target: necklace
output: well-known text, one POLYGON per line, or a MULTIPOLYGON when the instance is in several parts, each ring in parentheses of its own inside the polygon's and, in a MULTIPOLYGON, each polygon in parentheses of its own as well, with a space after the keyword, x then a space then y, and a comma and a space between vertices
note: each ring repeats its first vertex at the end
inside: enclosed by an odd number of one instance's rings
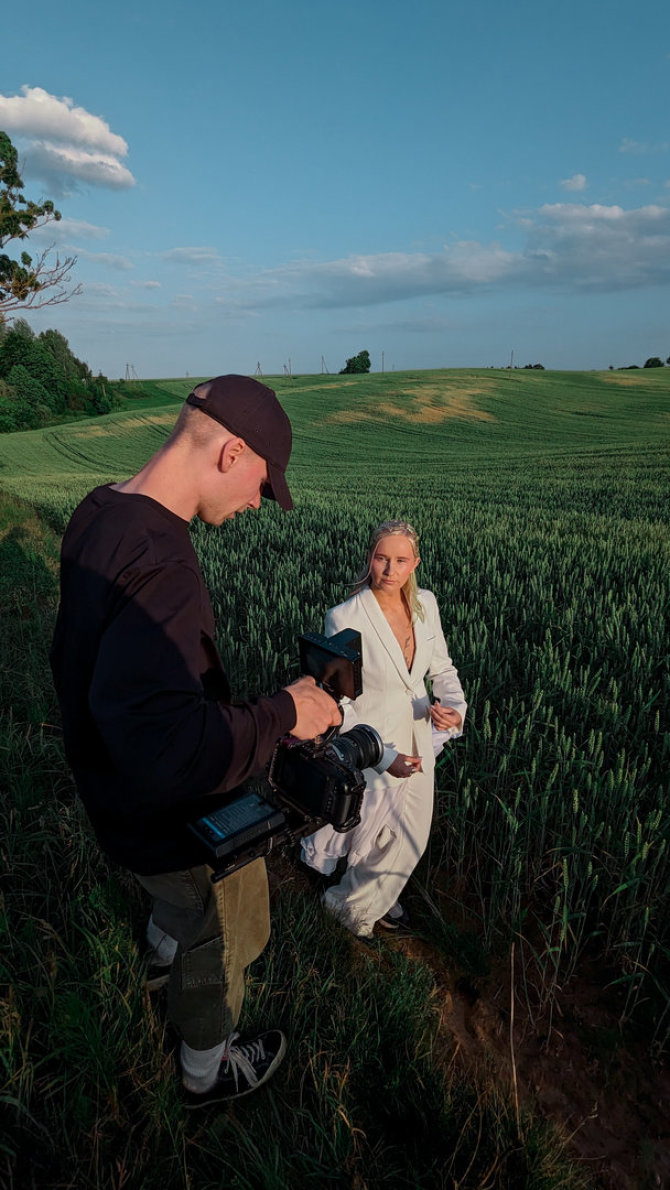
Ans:
POLYGON ((399 604, 390 605, 378 600, 384 615, 402 652, 406 664, 409 671, 413 662, 415 653, 415 642, 412 616, 403 597, 399 604))

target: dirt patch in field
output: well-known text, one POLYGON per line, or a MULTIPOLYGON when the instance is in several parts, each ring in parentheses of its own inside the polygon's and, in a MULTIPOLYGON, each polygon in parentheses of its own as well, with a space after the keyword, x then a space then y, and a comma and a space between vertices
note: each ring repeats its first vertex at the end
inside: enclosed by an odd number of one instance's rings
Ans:
POLYGON ((455 419, 459 419, 491 422, 496 420, 493 414, 478 408, 474 402, 475 398, 485 394, 491 386, 485 382, 478 386, 468 385, 428 385, 405 390, 392 398, 360 409, 337 412, 326 418, 326 422, 346 424, 363 421, 377 421, 392 418, 416 424, 436 424, 455 419))
POLYGON ((602 379, 607 383, 615 384, 619 386, 638 387, 640 382, 639 377, 627 377, 608 374, 603 374, 602 379))
POLYGON ((432 967, 441 1004, 440 1029, 447 1040, 456 1041, 458 1062, 475 1076, 491 1069, 509 1095, 518 1097, 520 1109, 527 1108, 551 1122, 565 1142, 566 1153, 583 1165, 599 1190, 640 1190, 655 1187, 670 1188, 670 1069, 640 1043, 628 1041, 613 1000, 597 971, 586 969, 558 998, 551 1021, 546 1013, 532 1020, 517 985, 514 989, 514 1022, 511 1028, 510 973, 500 968, 479 987, 477 981, 458 978, 435 949, 417 939, 405 938, 390 943, 432 967))
POLYGON ((351 379, 340 381, 334 381, 318 384, 310 384, 308 389, 296 386, 290 387, 282 387, 280 394, 282 396, 288 393, 295 394, 302 394, 306 392, 325 390, 331 391, 356 384, 356 380, 351 379))
POLYGON ((144 423, 159 425, 172 425, 175 421, 177 416, 174 411, 170 411, 160 414, 147 414, 140 419, 144 423))
POLYGON ((132 414, 113 424, 112 432, 116 435, 125 433, 130 434, 135 434, 138 428, 154 425, 167 425, 172 426, 177 418, 174 412, 168 411, 166 412, 151 414, 132 414))
MULTIPOLYGON (((552 1125, 564 1143, 566 1155, 583 1166, 593 1186, 601 1190, 670 1190, 670 1067, 620 1024, 620 1005, 601 968, 583 963, 579 976, 556 997, 552 1014, 531 1012, 523 998, 519 973, 507 957, 482 979, 462 975, 430 942, 415 936, 394 937, 384 932, 379 957, 381 963, 387 945, 428 966, 433 975, 446 1070, 456 1065, 480 1085, 488 1086, 492 1077, 511 1101, 552 1125)), ((318 896, 308 876, 277 854, 268 865, 272 897, 280 895, 283 882, 303 889, 306 896, 318 896)), ((352 939, 370 957, 370 949, 352 939)))

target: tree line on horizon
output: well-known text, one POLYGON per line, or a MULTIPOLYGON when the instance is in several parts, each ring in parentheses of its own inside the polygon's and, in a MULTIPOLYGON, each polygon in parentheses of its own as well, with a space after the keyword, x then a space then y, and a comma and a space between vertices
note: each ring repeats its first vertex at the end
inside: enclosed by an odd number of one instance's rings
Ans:
POLYGON ((10 327, 6 322, 0 322, 0 433, 39 428, 72 413, 94 416, 111 412, 116 405, 107 378, 100 373, 95 377, 86 363, 77 358, 71 350, 66 338, 56 330, 48 329, 36 336, 29 324, 23 319, 16 319, 10 327))
MULTIPOLYGON (((670 366, 670 356, 666 359, 665 363, 659 356, 653 356, 648 358, 642 366, 642 368, 663 368, 666 364, 670 366)), ((615 370, 636 370, 640 368, 640 365, 636 364, 632 364, 630 365, 622 366, 615 370)), ((610 370, 614 370, 613 366, 610 364, 610 370)))

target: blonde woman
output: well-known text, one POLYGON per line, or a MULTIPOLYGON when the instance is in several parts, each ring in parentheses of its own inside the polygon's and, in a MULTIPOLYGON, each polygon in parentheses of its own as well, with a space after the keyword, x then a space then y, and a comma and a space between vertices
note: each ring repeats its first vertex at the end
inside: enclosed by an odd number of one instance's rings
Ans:
POLYGON ((409 522, 390 520, 380 525, 372 535, 365 569, 351 597, 326 613, 325 631, 328 637, 347 627, 361 632, 363 693, 354 701, 345 701, 343 730, 363 721, 376 728, 384 742, 384 755, 376 770, 367 770, 360 825, 341 835, 327 825, 302 841, 303 862, 326 876, 334 873, 339 858, 347 857, 347 869, 339 882, 327 888, 323 905, 357 936, 371 938, 375 924, 396 931, 409 920, 398 899, 427 845, 432 817, 435 756, 446 739, 461 735, 467 707, 457 672, 448 653, 434 593, 418 588, 415 573, 420 562, 418 535, 409 522), (425 678, 432 682, 433 705, 426 689, 425 678))

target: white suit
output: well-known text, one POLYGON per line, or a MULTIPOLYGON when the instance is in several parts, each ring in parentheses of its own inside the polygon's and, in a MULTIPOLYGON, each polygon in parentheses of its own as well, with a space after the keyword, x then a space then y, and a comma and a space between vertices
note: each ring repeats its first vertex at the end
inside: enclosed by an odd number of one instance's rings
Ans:
MULTIPOLYGON (((327 825, 302 841, 302 858, 308 865, 327 875, 334 872, 338 858, 347 855, 348 867, 339 884, 327 888, 323 904, 356 934, 370 936, 375 922, 392 908, 426 847, 432 818, 434 765, 433 735, 425 677, 432 679, 434 697, 465 716, 467 704, 442 631, 436 599, 432 592, 420 589, 419 596, 425 615, 423 620, 414 616, 415 654, 410 671, 391 628, 369 586, 327 613, 325 631, 329 637, 347 627, 361 632, 363 693, 353 702, 345 699, 343 731, 361 721, 377 729, 386 748, 377 770, 367 769, 360 825, 340 835, 327 825), (385 771, 398 753, 422 756, 421 769, 406 779, 395 778, 385 771)), ((447 736, 458 737, 462 730, 452 730, 447 736)))

